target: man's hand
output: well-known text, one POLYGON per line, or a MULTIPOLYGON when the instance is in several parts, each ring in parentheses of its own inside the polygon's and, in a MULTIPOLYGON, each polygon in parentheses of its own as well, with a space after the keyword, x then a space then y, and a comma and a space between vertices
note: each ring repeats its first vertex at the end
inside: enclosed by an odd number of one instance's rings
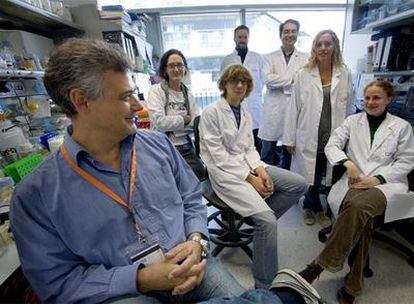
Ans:
POLYGON ((205 259, 200 262, 201 256, 201 245, 194 241, 188 241, 178 245, 165 254, 165 261, 154 263, 147 267, 142 269, 137 272, 137 285, 140 292, 159 291, 172 291, 173 294, 184 294, 192 290, 202 281, 205 271, 206 261, 205 259), (182 262, 180 265, 177 263, 182 262))
POLYGON ((184 278, 187 280, 174 287, 173 294, 184 294, 190 291, 200 283, 203 277, 206 264, 206 260, 202 260, 200 263, 202 249, 200 243, 193 241, 188 241, 178 245, 172 249, 165 255, 167 259, 176 264, 181 263, 178 267, 174 269, 169 273, 168 278, 172 279, 179 278, 184 278))
POLYGON ((274 190, 270 191, 261 178, 250 173, 246 179, 246 181, 250 183, 260 195, 264 198, 269 196, 272 195, 273 191, 274 190))
POLYGON ((295 146, 286 146, 286 148, 288 152, 290 155, 294 155, 295 153, 295 146))
POLYGON ((255 171, 256 175, 260 178, 261 178, 266 188, 267 188, 272 194, 274 190, 274 186, 273 181, 263 166, 260 166, 255 169, 255 171))
POLYGON ((380 180, 376 177, 360 177, 358 182, 355 183, 350 185, 351 188, 360 189, 368 189, 376 186, 380 184, 380 180))
POLYGON ((348 185, 350 185, 350 186, 361 181, 360 172, 356 165, 352 162, 352 161, 348 160, 343 163, 347 170, 348 180, 348 185))
POLYGON ((171 263, 172 262, 166 259, 165 261, 157 262, 137 271, 136 277, 138 290, 143 293, 151 291, 168 291, 172 290, 177 286, 184 283, 186 280, 186 278, 168 278, 168 275, 175 269, 179 267, 179 265, 171 263))

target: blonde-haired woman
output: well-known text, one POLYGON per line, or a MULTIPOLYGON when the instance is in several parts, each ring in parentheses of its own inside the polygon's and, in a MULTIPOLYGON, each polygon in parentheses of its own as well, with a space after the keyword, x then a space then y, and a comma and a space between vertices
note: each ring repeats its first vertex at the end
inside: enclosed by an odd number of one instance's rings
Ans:
POLYGON ((323 30, 317 34, 314 40, 308 64, 295 76, 291 106, 288 112, 287 122, 283 141, 292 157, 291 170, 300 174, 305 177, 310 186, 304 200, 304 220, 306 224, 311 225, 315 223, 315 216, 321 226, 326 227, 330 226, 331 222, 324 212, 319 196, 319 188, 324 177, 326 177, 326 184, 330 185, 332 167, 327 167, 327 160, 324 152, 324 148, 330 136, 332 130, 339 126, 349 114, 353 112, 352 99, 352 83, 350 71, 344 66, 340 51, 339 41, 336 34, 331 30, 323 30))
POLYGON ((247 69, 241 65, 232 65, 224 70, 219 81, 219 88, 222 93, 222 98, 216 103, 206 108, 201 115, 199 130, 201 156, 207 168, 212 187, 217 195, 230 207, 244 217, 249 217, 253 220, 255 229, 253 237, 253 273, 256 288, 268 288, 277 272, 277 239, 276 220, 281 216, 303 195, 307 188, 304 178, 297 174, 263 163, 255 147, 252 132, 252 118, 245 108, 240 105, 253 89, 252 77, 247 69))

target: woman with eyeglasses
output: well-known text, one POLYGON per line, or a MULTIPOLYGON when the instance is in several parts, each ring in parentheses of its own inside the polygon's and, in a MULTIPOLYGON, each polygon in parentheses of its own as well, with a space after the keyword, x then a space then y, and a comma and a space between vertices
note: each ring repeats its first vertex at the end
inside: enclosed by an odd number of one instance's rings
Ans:
POLYGON ((182 52, 176 49, 170 49, 161 56, 158 73, 162 80, 161 82, 151 87, 149 91, 147 105, 150 115, 151 128, 167 134, 170 139, 180 153, 200 180, 204 175, 204 168, 202 162, 195 154, 190 136, 193 131, 193 121, 196 116, 198 111, 193 96, 186 85, 182 82, 188 71, 187 62, 182 52))
POLYGON ((223 71, 218 83, 222 98, 216 103, 206 108, 202 113, 199 127, 201 156, 207 168, 212 187, 217 196, 236 212, 244 217, 250 217, 254 223, 253 248, 253 274, 256 288, 268 288, 276 274, 278 268, 277 245, 277 220, 308 190, 304 178, 295 173, 266 164, 260 160, 260 156, 255 147, 252 131, 252 119, 248 111, 240 105, 246 97, 252 92, 253 84, 252 77, 248 70, 242 65, 231 65, 223 71))
POLYGON ((328 141, 332 131, 340 125, 348 115, 353 112, 352 97, 352 81, 350 72, 343 63, 340 51, 339 41, 335 33, 331 30, 323 30, 318 33, 314 39, 310 57, 306 66, 299 71, 295 78, 292 99, 288 113, 283 141, 292 157, 291 170, 300 174, 305 177, 310 186, 303 202, 305 224, 313 225, 316 219, 323 228, 331 226, 331 219, 324 213, 319 194, 320 185, 330 186, 332 177, 332 167, 328 164, 324 152, 324 148, 328 141))

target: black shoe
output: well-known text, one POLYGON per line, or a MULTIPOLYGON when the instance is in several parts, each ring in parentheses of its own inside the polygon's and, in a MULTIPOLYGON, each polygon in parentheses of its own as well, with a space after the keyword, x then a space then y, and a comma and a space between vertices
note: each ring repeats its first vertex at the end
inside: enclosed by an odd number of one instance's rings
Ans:
POLYGON ((338 290, 337 295, 337 299, 339 303, 340 304, 350 304, 354 303, 355 297, 350 294, 346 291, 344 287, 342 287, 342 288, 338 290))
POLYGON ((305 279, 309 284, 312 284, 319 276, 323 271, 324 270, 323 267, 318 264, 314 261, 312 263, 307 265, 307 267, 303 270, 299 272, 299 275, 305 279))

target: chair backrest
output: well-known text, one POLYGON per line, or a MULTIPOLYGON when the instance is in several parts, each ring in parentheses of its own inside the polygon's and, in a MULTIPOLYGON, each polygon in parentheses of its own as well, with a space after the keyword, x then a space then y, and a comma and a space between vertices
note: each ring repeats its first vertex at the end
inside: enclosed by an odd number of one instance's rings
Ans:
POLYGON ((408 186, 410 191, 414 191, 414 170, 412 170, 408 175, 407 177, 408 181, 408 186))
POLYGON ((194 134, 194 139, 195 153, 198 158, 200 158, 200 142, 199 129, 200 117, 202 116, 199 116, 195 117, 193 122, 194 134))

